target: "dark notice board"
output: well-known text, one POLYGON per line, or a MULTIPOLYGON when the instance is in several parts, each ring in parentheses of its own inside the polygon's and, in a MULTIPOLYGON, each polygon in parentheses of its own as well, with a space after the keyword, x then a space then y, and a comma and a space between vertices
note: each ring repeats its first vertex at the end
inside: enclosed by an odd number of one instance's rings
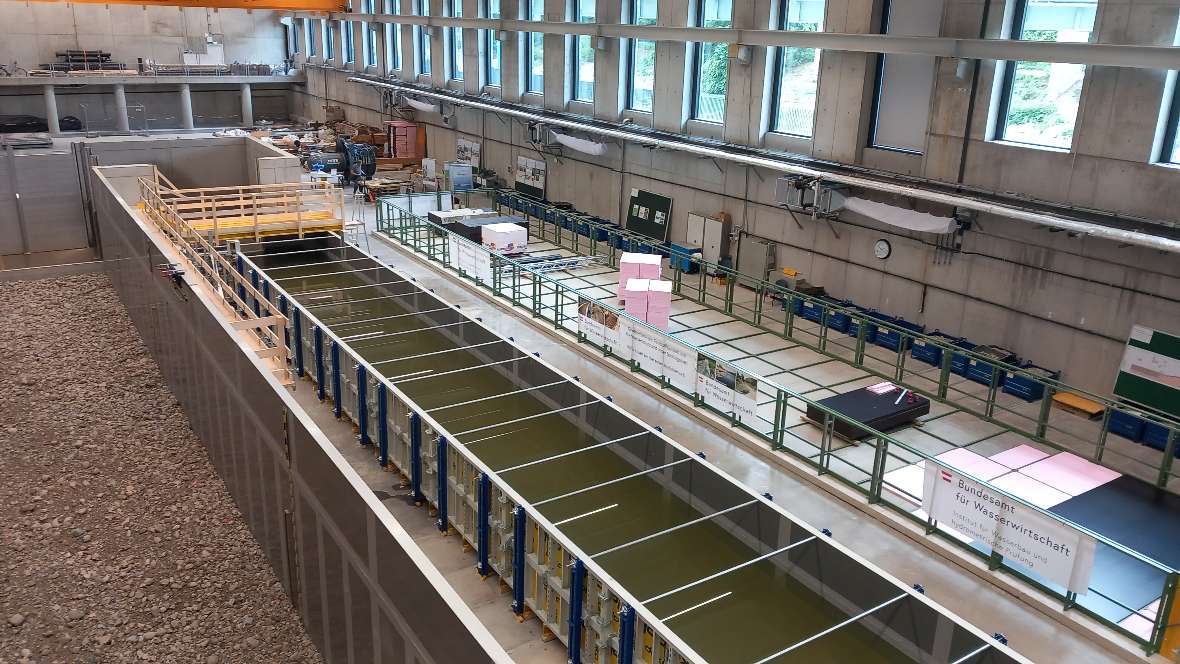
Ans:
POLYGON ((672 199, 661 195, 632 188, 626 222, 626 229, 661 242, 666 242, 668 237, 672 199))

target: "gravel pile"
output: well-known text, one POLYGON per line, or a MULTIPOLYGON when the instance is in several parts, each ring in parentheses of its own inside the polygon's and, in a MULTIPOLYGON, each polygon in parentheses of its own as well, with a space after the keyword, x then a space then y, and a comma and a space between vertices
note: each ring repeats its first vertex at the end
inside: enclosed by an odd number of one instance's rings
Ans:
POLYGON ((83 275, 29 282, 0 283, 0 315, 6 323, 0 339, 0 664, 35 662, 208 662, 321 662, 280 585, 154 363, 105 275, 83 275))

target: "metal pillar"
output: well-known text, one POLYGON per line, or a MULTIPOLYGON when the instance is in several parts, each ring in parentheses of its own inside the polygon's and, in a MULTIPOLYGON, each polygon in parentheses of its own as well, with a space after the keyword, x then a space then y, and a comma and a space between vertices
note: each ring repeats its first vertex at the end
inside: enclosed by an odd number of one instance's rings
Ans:
POLYGON ((384 382, 379 382, 377 387, 378 445, 379 450, 378 461, 380 466, 385 467, 388 463, 388 421, 386 387, 384 382))
POLYGON ((125 88, 123 84, 115 84, 113 89, 114 95, 117 131, 125 133, 129 133, 129 124, 127 102, 125 92, 125 88))
POLYGON ((195 128, 192 108, 191 87, 189 83, 182 83, 179 90, 181 113, 180 119, 182 129, 191 130, 195 128))
POLYGON ((624 604, 621 609, 620 614, 619 641, 619 648, 617 664, 633 664, 634 659, 635 641, 635 611, 630 605, 624 604))
MULTIPOLYGON (((284 295, 280 294, 278 300, 279 312, 290 320, 290 316, 288 302, 284 295)), ((291 349, 291 333, 289 328, 285 326, 283 332, 285 348, 291 349)))
POLYGON ((339 343, 333 339, 330 345, 332 378, 333 411, 336 418, 342 417, 342 396, 339 343))
POLYGON ((53 136, 61 133, 55 89, 53 85, 43 85, 43 92, 46 111, 46 116, 48 128, 48 132, 53 136))
POLYGON ((448 517, 447 500, 448 496, 447 459, 447 450, 448 444, 445 437, 440 436, 437 440, 436 471, 437 485, 436 502, 437 514, 436 525, 441 532, 446 533, 448 529, 448 517))
POLYGON ((489 562, 490 528, 490 517, 491 507, 490 492, 491 484, 489 476, 485 473, 481 473, 479 479, 477 502, 478 517, 477 526, 477 571, 481 576, 486 577, 491 573, 489 562))
POLYGON ((421 487, 421 447, 422 431, 421 416, 417 413, 412 413, 410 419, 410 430, 411 456, 410 463, 411 495, 413 500, 416 504, 421 502, 423 498, 421 487))
MULTIPOLYGON (((260 284, 258 272, 252 269, 250 271, 251 286, 252 285, 256 293, 259 289, 260 284)), ((251 294, 251 298, 253 305, 254 312, 257 317, 261 317, 261 305, 257 297, 251 294)))
POLYGON ((305 365, 304 350, 302 342, 302 319, 301 310, 296 308, 292 316, 294 332, 294 340, 295 364, 298 378, 305 376, 305 365))
POLYGON ((250 83, 241 83, 241 121, 243 126, 249 127, 253 126, 254 122, 252 100, 252 92, 250 83))
POLYGON ((325 374, 323 358, 323 334, 320 326, 315 326, 313 332, 315 363, 317 390, 317 397, 322 402, 325 398, 325 374))
POLYGON ((571 582, 569 593, 568 655, 567 660, 570 664, 581 664, 581 652, 583 621, 582 617, 583 611, 585 583, 585 566, 581 560, 575 560, 571 570, 571 582))
POLYGON ((358 401, 357 406, 357 415, 359 430, 358 442, 362 445, 368 446, 371 442, 369 434, 369 423, 367 397, 367 372, 363 364, 358 363, 356 368, 357 394, 358 401))
POLYGON ((513 593, 512 610, 518 615, 523 615, 525 608, 524 598, 525 570, 525 536, 527 515, 525 509, 520 506, 515 506, 513 513, 514 518, 513 551, 513 593))

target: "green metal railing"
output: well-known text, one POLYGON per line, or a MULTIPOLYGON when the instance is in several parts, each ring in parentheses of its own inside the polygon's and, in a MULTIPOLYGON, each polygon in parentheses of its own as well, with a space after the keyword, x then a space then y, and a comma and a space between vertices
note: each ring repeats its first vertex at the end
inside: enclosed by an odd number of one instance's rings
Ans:
MULTIPOLYGON (((837 421, 866 427, 777 382, 755 375, 769 399, 753 420, 744 420, 734 412, 722 412, 706 404, 696 392, 685 391, 671 382, 668 376, 613 354, 611 348, 593 343, 578 328, 578 299, 590 299, 611 312, 687 348, 746 376, 753 373, 713 354, 708 349, 680 340, 517 260, 493 253, 413 213, 408 196, 383 197, 377 204, 377 231, 464 278, 490 289, 493 295, 526 309, 534 317, 550 322, 555 330, 576 335, 577 339, 600 350, 604 355, 626 362, 631 370, 658 381, 662 389, 671 390, 699 407, 728 418, 731 425, 757 436, 773 450, 786 452, 810 465, 819 474, 826 474, 862 493, 869 503, 888 507, 925 526, 928 535, 936 534, 986 560, 991 569, 1006 572, 1059 599, 1064 609, 1081 611, 1140 644, 1149 655, 1160 650, 1180 575, 1176 570, 1078 524, 1035 506, 989 483, 981 482, 989 490, 1069 529, 1091 536, 1112 555, 1147 570, 1160 587, 1160 604, 1155 616, 1144 612, 1144 606, 1131 606, 1118 599, 1123 588, 1090 586, 1087 593, 1081 596, 1037 575, 982 546, 964 543, 915 511, 922 498, 890 483, 884 476, 891 470, 921 461, 947 468, 951 466, 916 447, 884 433, 870 430, 870 435, 860 446, 839 448, 834 428, 837 421), (468 251, 483 252, 491 267, 484 275, 473 274, 459 267, 450 249, 461 244, 468 251), (788 427, 788 413, 809 408, 823 413, 819 428, 807 427, 819 440, 811 440, 788 427), (1148 639, 1102 614, 1098 607, 1113 605, 1152 624, 1148 639)), ((476 191, 437 194, 436 204, 453 195, 465 206, 496 192, 476 191)), ((855 347, 863 351, 864 339, 858 339, 855 347)), ((807 297, 786 291, 787 297, 807 297)), ((731 309, 737 310, 729 293, 731 309)), ((759 288, 774 287, 763 282, 759 288)))
MULTIPOLYGON (((728 316, 894 382, 1035 441, 1065 451, 1082 454, 1094 462, 1152 483, 1161 489, 1173 491, 1168 483, 1180 476, 1173 464, 1180 441, 1180 421, 1137 409, 1133 405, 1068 384, 1022 367, 1008 364, 951 343, 947 338, 910 330, 881 319, 868 312, 798 292, 720 265, 673 254, 676 259, 688 259, 697 268, 694 275, 678 269, 679 260, 673 260, 673 293, 728 316), (1130 454, 1108 444, 1109 424, 1114 413, 1126 413, 1164 428, 1168 432, 1164 449, 1153 455, 1140 446, 1131 448, 1138 454, 1130 454), (1059 392, 1070 392, 1101 405, 1103 411, 1098 426, 1078 426, 1079 420, 1071 414, 1054 422, 1053 396, 1059 392), (1023 412, 1000 400, 1004 379, 1018 377, 1038 386, 1043 392, 1032 413, 1023 412), (956 382, 950 366, 955 359, 990 369, 990 381, 986 384, 969 381, 956 382), (881 357, 889 349, 871 344, 865 337, 870 329, 897 334, 897 348, 891 357, 881 357), (942 362, 935 367, 911 358, 910 348, 916 343, 937 348, 942 362), (821 319, 815 326, 800 321, 796 311, 800 306, 821 308, 821 319), (830 322, 838 316, 847 316, 858 335, 850 336, 832 329, 830 322), (708 275, 725 276, 725 286, 718 292, 709 288, 708 275), (753 297, 743 301, 736 286, 740 281, 753 297)), ((623 251, 669 252, 657 242, 587 216, 555 208, 511 192, 482 192, 494 198, 496 204, 524 214, 530 220, 530 234, 579 254, 601 256, 614 267, 623 251)))

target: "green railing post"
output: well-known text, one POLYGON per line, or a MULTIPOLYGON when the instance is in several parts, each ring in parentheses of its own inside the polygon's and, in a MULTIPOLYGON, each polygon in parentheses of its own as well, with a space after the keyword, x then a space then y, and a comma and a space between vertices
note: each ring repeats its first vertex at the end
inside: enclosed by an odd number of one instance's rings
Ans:
POLYGON ((736 273, 728 270, 725 272, 726 280, 725 304, 724 313, 732 315, 733 310, 735 287, 737 282, 736 273))
POLYGON ((830 459, 834 429, 834 420, 831 413, 825 412, 824 416, 823 429, 821 436, 819 467, 818 474, 822 475, 827 473, 829 469, 830 459))
POLYGON ((679 269, 674 269, 672 282, 673 282, 672 292, 678 296, 681 292, 683 277, 683 272, 679 269))
POLYGON ((985 408, 985 416, 990 419, 993 416, 996 399, 1000 382, 1000 368, 996 365, 992 365, 993 368, 989 386, 985 408))
POLYGON ((1105 449, 1106 440, 1109 432, 1109 425, 1114 405, 1108 405, 1104 412, 1095 452, 1093 458, 1094 462, 1101 462, 1105 449))
POLYGON ((1168 624, 1176 598, 1178 582, 1180 584, 1180 572, 1172 571, 1166 576, 1160 604, 1155 619, 1151 636, 1145 649, 1148 656, 1158 653, 1162 647, 1169 628, 1178 627, 1168 624))
POLYGON ((704 265, 702 264, 698 279, 698 302, 701 304, 705 304, 707 281, 707 271, 704 265))
POLYGON ((953 357, 953 352, 949 349, 944 349, 941 356, 940 369, 940 373, 937 392, 939 398, 944 399, 947 397, 953 357))
POLYGON ((532 300, 531 313, 534 318, 540 317, 541 296, 540 295, 540 283, 535 274, 533 276, 532 281, 532 300))
POLYGON ((793 321, 795 313, 795 303, 796 299, 794 295, 783 295, 786 303, 784 327, 784 336, 789 339, 793 337, 793 321))
POLYGON ((900 333, 899 338, 899 344, 897 352, 897 357, 895 361, 895 367, 894 380, 899 383, 902 381, 907 354, 906 351, 906 342, 909 337, 904 333, 900 333))
POLYGON ((863 365, 866 346, 866 342, 867 328, 866 319, 857 319, 857 333, 856 348, 854 356, 854 365, 859 367, 863 365))
POLYGON ((819 323, 820 327, 819 333, 818 348, 821 353, 826 351, 827 340, 829 328, 827 324, 829 310, 827 306, 823 306, 821 310, 821 315, 819 323))
POLYGON ((876 447, 869 491, 869 504, 875 504, 880 502, 883 488, 883 477, 887 463, 887 458, 888 442, 885 438, 876 437, 876 447))
POLYGON ((1045 436, 1048 426, 1048 420, 1050 416, 1053 399, 1056 391, 1053 387, 1045 385, 1037 421, 1035 435, 1038 440, 1045 440, 1045 436))
POLYGON ((1157 481, 1157 487, 1161 488, 1166 488, 1175 456, 1177 441, 1180 436, 1180 430, 1170 427, 1163 455, 1163 459, 1161 463, 1159 477, 1157 481))
POLYGON ((755 292, 756 297, 754 307, 754 311, 752 324, 756 327, 760 327, 764 299, 767 293, 765 285, 760 285, 758 289, 755 292))
POLYGON ((776 390, 775 412, 773 420, 773 426, 771 434, 772 442, 772 449, 776 450, 782 448, 782 441, 784 433, 783 428, 785 421, 786 397, 782 390, 776 390))

